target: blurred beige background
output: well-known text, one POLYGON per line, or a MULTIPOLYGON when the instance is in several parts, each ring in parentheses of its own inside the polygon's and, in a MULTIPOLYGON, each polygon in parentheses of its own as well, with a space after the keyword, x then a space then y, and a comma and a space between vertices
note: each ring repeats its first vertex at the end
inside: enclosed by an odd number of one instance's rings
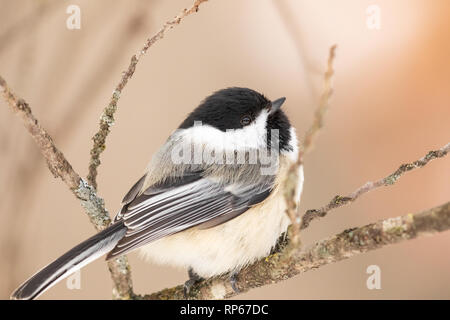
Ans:
MULTIPOLYGON (((446 0, 371 0, 320 1, 280 0, 210 0, 149 50, 122 95, 116 116, 117 122, 108 138, 99 173, 99 191, 111 213, 115 213, 124 194, 140 175, 151 155, 199 102, 214 90, 229 86, 246 86, 260 91, 272 98, 287 96, 285 108, 301 137, 309 125, 321 90, 322 78, 330 44, 339 44, 335 64, 334 93, 326 123, 313 152, 306 160, 306 177, 301 210, 320 207, 337 194, 349 193, 367 181, 385 177, 402 163, 415 160, 450 141, 450 19, 450 2, 446 0), (381 29, 372 31, 366 24, 368 6, 376 4, 381 10, 381 29)), ((92 135, 97 131, 99 117, 130 58, 164 22, 191 4, 191 0, 155 1, 63 1, 1 0, 0 5, 0 73, 17 93, 29 102, 38 118, 79 173, 86 176, 92 135), (67 30, 65 9, 72 3, 81 7, 81 30, 67 30)), ((36 271, 94 232, 80 205, 62 182, 53 178, 29 135, 4 101, 0 101, 0 298, 6 299, 14 288, 36 271)), ((450 298, 450 232, 388 247, 310 272, 281 283, 254 290, 237 298, 298 299, 377 299, 450 298), (366 269, 370 264, 381 267, 381 290, 368 290, 366 269)), ((408 174, 393 186, 372 192, 351 205, 334 211, 325 219, 315 222, 303 235, 304 242, 309 243, 351 227, 363 225, 379 219, 420 211, 449 201, 450 161, 449 157, 432 162, 423 169, 408 174)), ((105 263, 100 260, 81 270, 81 290, 68 290, 64 280, 43 295, 41 299, 111 299, 111 283, 105 263)), ((146 264, 133 252, 130 259, 136 293, 146 293, 185 282, 186 271, 146 264)))

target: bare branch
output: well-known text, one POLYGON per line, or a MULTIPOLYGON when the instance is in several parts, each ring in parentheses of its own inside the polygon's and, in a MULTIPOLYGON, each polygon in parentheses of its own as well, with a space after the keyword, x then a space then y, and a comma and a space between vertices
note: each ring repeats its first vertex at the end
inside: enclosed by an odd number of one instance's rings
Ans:
MULTIPOLYGON (((25 126, 35 141, 42 154, 46 160, 49 168, 55 177, 62 179, 72 192, 80 201, 95 228, 101 230, 107 227, 111 222, 108 212, 105 208, 103 199, 98 197, 94 189, 75 172, 71 165, 54 143, 51 137, 34 116, 28 104, 23 99, 19 98, 12 92, 4 79, 0 75, 0 86, 4 98, 14 112, 21 117, 25 126)), ((132 296, 132 286, 127 259, 124 255, 108 262, 108 266, 115 285, 114 296, 121 298, 128 298, 132 296)))
POLYGON ((298 159, 296 163, 290 167, 290 168, 285 181, 285 191, 284 195, 287 206, 287 213, 291 220, 292 224, 291 237, 291 241, 298 244, 300 240, 299 241, 300 220, 298 214, 298 209, 294 200, 297 192, 296 187, 299 179, 298 172, 299 167, 303 165, 303 159, 306 154, 311 151, 314 141, 323 125, 324 117, 328 108, 329 100, 332 94, 332 86, 331 81, 334 73, 333 66, 335 55, 336 45, 333 45, 329 51, 329 56, 327 66, 327 70, 324 75, 324 88, 317 108, 315 112, 313 123, 310 128, 306 133, 301 147, 298 154, 298 159))
MULTIPOLYGON (((347 230, 330 238, 321 241, 306 250, 301 249, 299 237, 299 228, 304 229, 313 218, 303 217, 301 226, 297 221, 296 216, 297 209, 293 200, 298 179, 298 167, 303 164, 303 157, 311 150, 315 139, 323 124, 323 119, 328 106, 329 99, 332 93, 331 80, 333 73, 333 62, 336 46, 330 48, 328 63, 328 68, 324 78, 324 90, 311 127, 305 135, 303 147, 299 152, 299 157, 297 163, 291 167, 286 182, 288 191, 284 194, 288 207, 288 213, 293 222, 288 232, 289 240, 284 242, 282 250, 269 256, 242 270, 238 276, 237 287, 241 293, 250 289, 288 279, 296 275, 321 266, 348 258, 356 254, 380 248, 386 245, 413 238, 428 233, 439 232, 450 229, 450 202, 438 207, 419 214, 387 219, 362 227, 347 230)), ((228 275, 209 279, 199 282, 190 290, 188 299, 219 299, 228 298, 236 295, 229 281, 228 275)), ((379 184, 384 185, 391 185, 405 172, 422 167, 435 158, 442 157, 448 152, 450 144, 439 150, 431 152, 421 159, 412 163, 403 165, 391 175, 374 183, 374 187, 368 184, 351 194, 353 201, 362 194, 371 190, 379 184)), ((148 295, 135 297, 142 299, 184 299, 184 286, 179 286, 148 295)))
POLYGON ((334 74, 333 65, 337 45, 333 45, 330 49, 329 54, 327 65, 327 70, 324 75, 324 88, 322 94, 320 98, 319 104, 315 112, 313 123, 310 129, 306 132, 298 160, 301 164, 303 160, 303 156, 311 151, 314 142, 320 130, 323 126, 324 118, 329 104, 329 100, 333 92, 332 87, 331 79, 334 74))
MULTIPOLYGON (((62 179, 80 201, 95 228, 100 231, 110 225, 111 220, 105 207, 103 199, 97 196, 96 191, 97 185, 96 181, 97 169, 100 163, 100 153, 104 150, 106 138, 114 121, 114 115, 120 95, 127 83, 134 73, 136 66, 140 59, 155 42, 164 37, 165 32, 181 22, 184 17, 198 11, 200 4, 208 0, 195 0, 190 9, 185 9, 176 17, 168 21, 164 25, 153 37, 149 38, 137 56, 133 55, 129 66, 114 91, 109 104, 103 112, 100 122, 100 131, 93 137, 94 145, 91 151, 91 158, 89 168, 88 183, 77 174, 64 156, 56 147, 51 137, 40 125, 33 115, 29 106, 23 99, 18 98, 12 93, 4 79, 0 77, 0 83, 5 99, 14 111, 20 115, 25 125, 37 144, 47 162, 49 168, 53 175, 62 179)), ((126 255, 107 262, 114 284, 113 297, 120 299, 129 299, 134 297, 130 269, 126 255)))
POLYGON ((14 94, 10 89, 4 79, 0 77, 0 86, 2 90, 3 96, 13 111, 21 117, 27 130, 29 131, 47 162, 50 170, 55 177, 59 177, 68 185, 71 190, 75 190, 79 188, 81 179, 79 175, 74 171, 72 167, 61 152, 56 147, 50 135, 42 128, 37 120, 34 116, 28 104, 24 100, 17 97, 14 94))
MULTIPOLYGON (((108 105, 104 110, 100 118, 100 127, 98 132, 94 135, 93 139, 94 143, 90 153, 91 157, 89 162, 88 183, 97 189, 97 170, 100 163, 100 155, 106 147, 106 138, 110 132, 110 128, 114 123, 114 115, 117 109, 117 104, 121 94, 128 81, 133 75, 140 59, 154 43, 163 38, 167 30, 171 29, 182 21, 182 19, 191 14, 198 11, 200 5, 208 0, 195 0, 190 9, 185 9, 176 17, 166 22, 163 26, 157 33, 147 40, 144 46, 137 55, 133 55, 127 70, 123 72, 122 77, 115 89, 108 105)), ((130 268, 127 257, 124 256, 108 261, 108 266, 115 285, 113 292, 113 296, 117 299, 129 299, 134 297, 130 268)))
MULTIPOLYGON (((323 240, 304 250, 294 245, 290 242, 280 251, 269 256, 244 269, 239 273, 236 285, 241 293, 262 286, 277 283, 313 269, 349 258, 358 254, 381 248, 388 245, 448 230, 450 229, 450 201, 440 206, 419 213, 385 219, 365 226, 346 230, 336 235, 323 240)), ((227 276, 204 280, 194 285, 190 290, 188 299, 218 299, 229 298, 236 295, 232 288, 227 276)), ((175 287, 140 297, 142 299, 184 299, 183 284, 175 287)))
POLYGON ((94 143, 90 153, 91 157, 89 167, 89 172, 87 178, 89 183, 97 189, 97 184, 96 180, 98 167, 100 164, 100 155, 104 150, 106 148, 105 143, 111 127, 114 123, 114 115, 117 109, 117 104, 121 94, 129 79, 133 76, 136 67, 141 58, 154 43, 163 38, 166 32, 179 24, 187 16, 198 11, 201 4, 208 0, 195 0, 191 8, 185 9, 177 16, 166 22, 158 32, 150 38, 148 38, 145 44, 138 54, 131 57, 130 63, 126 71, 123 73, 120 81, 113 92, 112 96, 108 105, 104 110, 100 118, 100 127, 98 132, 94 135, 93 139, 94 143))
MULTIPOLYGON (((282 242, 278 251, 241 270, 237 278, 236 286, 242 292, 265 285, 282 281, 304 272, 391 244, 450 229, 450 202, 423 212, 387 219, 361 227, 347 230, 332 237, 323 240, 306 249, 301 248, 298 234, 300 229, 306 228, 313 219, 324 216, 331 210, 353 201, 363 194, 379 187, 394 184, 404 173, 424 166, 433 159, 444 157, 450 149, 450 143, 438 150, 432 151, 419 160, 403 165, 388 177, 368 183, 346 197, 336 196, 329 204, 318 210, 310 210, 305 213, 301 223, 297 216, 297 207, 293 201, 298 174, 298 169, 303 163, 304 156, 312 149, 313 143, 323 124, 323 120, 332 91, 331 82, 336 45, 330 48, 327 71, 324 78, 324 90, 319 103, 312 126, 305 135, 297 163, 291 167, 286 182, 288 190, 285 195, 288 206, 287 211, 293 222, 288 232, 290 240, 282 242)), ((50 136, 34 116, 28 103, 14 95, 4 79, 0 77, 0 86, 2 93, 12 110, 22 118, 25 126, 34 139, 54 176, 62 179, 79 200, 97 230, 102 230, 112 222, 102 200, 96 193, 96 178, 101 154, 105 147, 106 138, 114 121, 114 115, 122 91, 134 73, 139 60, 155 42, 163 38, 166 32, 181 22, 183 18, 197 11, 200 5, 208 0, 195 0, 191 8, 183 10, 181 14, 170 20, 152 37, 148 39, 140 52, 132 57, 129 65, 115 89, 108 106, 104 109, 100 122, 100 130, 93 138, 94 142, 90 160, 88 182, 84 181, 73 168, 56 146, 50 136)), ((113 293, 115 298, 126 299, 185 299, 183 285, 148 295, 140 296, 133 293, 130 269, 126 256, 107 262, 115 287, 113 293)), ((189 299, 219 299, 232 297, 236 294, 228 280, 228 276, 224 275, 195 283, 189 292, 189 299)))
POLYGON ((432 160, 446 156, 450 149, 450 142, 446 145, 438 150, 428 152, 424 157, 411 163, 403 164, 393 173, 386 177, 373 182, 368 182, 364 185, 352 193, 346 196, 337 195, 325 206, 319 209, 308 210, 302 218, 301 229, 307 228, 312 220, 326 216, 329 211, 347 204, 354 201, 362 195, 377 188, 384 186, 389 186, 395 184, 400 177, 405 173, 422 167, 426 165, 432 160))

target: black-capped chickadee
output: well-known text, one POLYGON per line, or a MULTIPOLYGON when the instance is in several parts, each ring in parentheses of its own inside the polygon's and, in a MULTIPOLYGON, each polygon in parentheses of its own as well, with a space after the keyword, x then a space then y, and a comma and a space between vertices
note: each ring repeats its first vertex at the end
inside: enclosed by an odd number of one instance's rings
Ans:
MULTIPOLYGON (((295 129, 291 126, 287 117, 280 108, 286 98, 271 101, 252 89, 234 87, 221 90, 206 98, 182 123, 153 157, 145 173, 124 197, 121 208, 112 225, 72 249, 34 275, 17 289, 11 296, 15 299, 33 299, 57 282, 106 253, 106 259, 115 258, 139 247, 144 258, 160 263, 188 268, 190 277, 186 284, 187 290, 198 277, 205 278, 228 273, 231 279, 241 268, 269 254, 290 223, 286 210, 283 188, 288 168, 297 160, 298 144, 295 129)), ((296 198, 298 204, 303 183, 303 170, 300 166, 296 198)))

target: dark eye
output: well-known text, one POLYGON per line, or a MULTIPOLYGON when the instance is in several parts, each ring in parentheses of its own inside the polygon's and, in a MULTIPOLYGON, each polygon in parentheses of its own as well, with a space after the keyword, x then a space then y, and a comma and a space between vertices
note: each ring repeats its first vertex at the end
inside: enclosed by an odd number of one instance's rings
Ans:
POLYGON ((247 115, 243 115, 245 116, 242 116, 240 122, 242 126, 246 126, 250 124, 252 120, 251 116, 247 115))

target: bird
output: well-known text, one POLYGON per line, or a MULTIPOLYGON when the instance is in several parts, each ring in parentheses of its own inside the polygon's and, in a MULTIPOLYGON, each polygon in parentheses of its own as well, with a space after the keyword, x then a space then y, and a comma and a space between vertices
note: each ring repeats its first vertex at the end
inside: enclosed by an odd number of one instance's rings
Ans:
MULTIPOLYGON (((271 101, 264 95, 252 89, 239 87, 229 87, 217 91, 205 98, 186 118, 152 157, 142 176, 126 194, 111 225, 73 248, 35 274, 12 293, 11 299, 34 299, 58 282, 93 261, 106 254, 107 261, 139 248, 141 256, 149 262, 188 269, 189 278, 185 284, 185 294, 198 280, 228 274, 233 290, 238 291, 236 284, 238 272, 246 266, 270 254, 278 242, 286 233, 291 221, 286 212, 285 181, 289 170, 297 161, 299 147, 295 129, 281 107, 285 101, 285 97, 271 101)), ((303 165, 299 165, 294 200, 298 207, 304 182, 303 165)))

